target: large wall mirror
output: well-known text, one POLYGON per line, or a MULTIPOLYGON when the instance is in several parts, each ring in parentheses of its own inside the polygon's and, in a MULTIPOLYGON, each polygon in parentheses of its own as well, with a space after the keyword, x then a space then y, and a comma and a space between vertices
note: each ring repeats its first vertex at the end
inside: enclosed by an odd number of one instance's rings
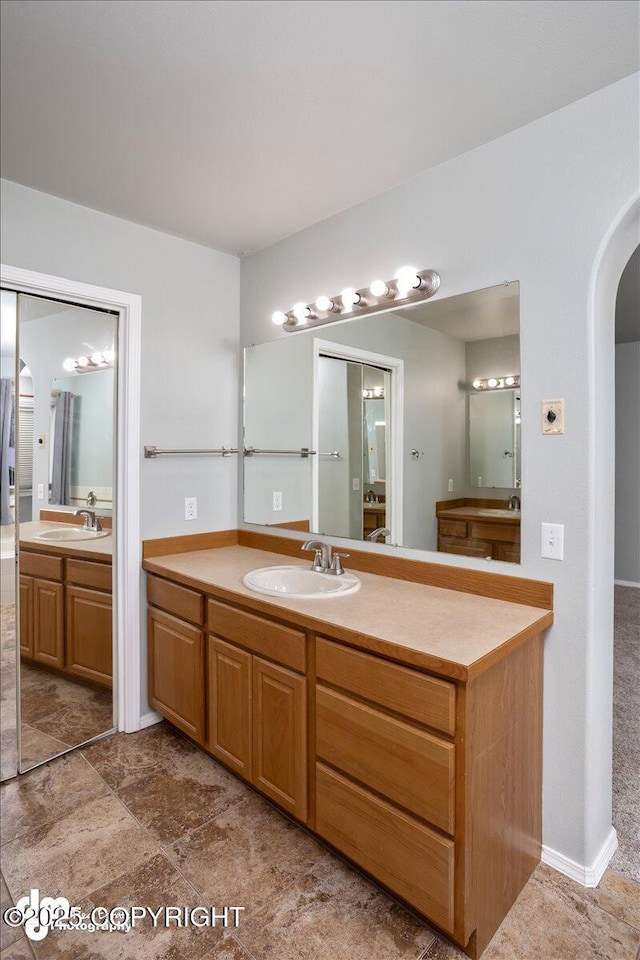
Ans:
MULTIPOLYGON (((10 328, 10 313, 18 336, 12 357, 3 347, 2 386, 2 574, 13 574, 3 580, 3 662, 13 657, 18 668, 13 687, 17 719, 18 768, 21 772, 114 729, 113 666, 113 524, 115 503, 115 456, 117 315, 40 297, 2 291, 3 327, 10 328)), ((11 715, 11 685, 2 683, 3 715, 11 715)))
POLYGON ((359 540, 368 539, 411 548, 518 562, 520 555, 521 464, 519 283, 513 282, 302 332, 245 349, 244 416, 244 521, 359 540))

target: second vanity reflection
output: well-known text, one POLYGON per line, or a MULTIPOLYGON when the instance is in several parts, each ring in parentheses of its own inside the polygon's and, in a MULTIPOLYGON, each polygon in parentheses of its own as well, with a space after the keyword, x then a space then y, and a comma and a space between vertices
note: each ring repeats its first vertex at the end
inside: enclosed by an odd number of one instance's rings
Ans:
POLYGON ((16 493, 19 582, 19 638, 20 772, 24 771, 74 747, 113 730, 113 604, 114 432, 116 388, 114 369, 117 318, 109 313, 19 294, 20 396, 16 493))
POLYGON ((270 456, 244 458, 244 521, 357 540, 374 539, 401 546, 519 562, 520 509, 493 525, 486 516, 482 527, 461 521, 442 537, 441 505, 506 511, 513 496, 521 497, 519 285, 515 282, 363 318, 352 319, 245 349, 244 446, 266 449, 270 456), (482 394, 474 385, 480 380, 500 381, 501 397, 491 386, 482 394), (277 455, 305 448, 312 450, 310 456, 277 455), (506 388, 506 378, 517 382, 517 389, 506 388), (509 547, 494 548, 504 536, 509 547))

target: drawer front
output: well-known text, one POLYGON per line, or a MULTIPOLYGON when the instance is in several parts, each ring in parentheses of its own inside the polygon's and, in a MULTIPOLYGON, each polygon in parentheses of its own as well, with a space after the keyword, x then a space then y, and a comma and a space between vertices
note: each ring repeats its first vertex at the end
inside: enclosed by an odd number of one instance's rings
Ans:
POLYGON ((329 842, 390 889, 446 931, 452 932, 454 920, 454 843, 422 824, 319 763, 316 769, 316 830, 329 842))
POLYGON ((404 722, 319 685, 316 694, 316 748, 318 757, 413 813, 452 835, 454 828, 454 763, 455 749, 453 745, 404 722))
POLYGON ((520 544, 516 543, 512 544, 508 543, 498 543, 494 545, 493 554, 493 559, 518 563, 520 562, 520 544))
POLYGON ((316 669, 318 678, 373 702, 415 721, 452 735, 455 728, 455 685, 451 683, 387 661, 379 657, 358 651, 319 636, 316 643, 316 669))
POLYGON ((188 588, 153 575, 147 575, 147 595, 148 603, 174 614, 180 618, 201 626, 204 622, 204 598, 202 594, 188 588))
POLYGON ((266 658, 283 664, 302 673, 306 671, 306 635, 302 632, 256 615, 238 609, 214 600, 208 600, 207 626, 210 632, 218 636, 236 643, 266 658))
POLYGON ((470 524, 470 536, 477 539, 513 543, 520 543, 520 524, 512 523, 498 524, 500 523, 474 522, 470 524))
POLYGON ((63 559, 60 557, 21 550, 19 552, 19 568, 21 574, 41 578, 58 581, 62 582, 63 576, 63 559))
POLYGON ((458 521, 439 519, 439 533, 441 536, 462 537, 467 537, 467 525, 466 521, 458 521))
POLYGON ((95 562, 77 559, 66 559, 66 581, 81 586, 85 586, 111 592, 112 588, 112 568, 111 564, 95 562))
POLYGON ((491 542, 484 542, 476 540, 469 540, 440 537, 438 539, 438 551, 454 554, 481 558, 492 557, 492 553, 493 547, 491 542))

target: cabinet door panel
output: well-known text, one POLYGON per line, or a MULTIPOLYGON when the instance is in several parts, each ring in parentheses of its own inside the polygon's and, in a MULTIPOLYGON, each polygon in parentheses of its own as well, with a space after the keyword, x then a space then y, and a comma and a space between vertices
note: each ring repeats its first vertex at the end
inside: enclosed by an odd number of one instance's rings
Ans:
POLYGON ((151 607, 148 618, 148 673, 150 704, 175 725, 201 744, 205 742, 205 722, 204 691, 205 679, 203 634, 200 629, 151 607))
POLYGON ((34 660, 60 669, 64 668, 64 589, 63 584, 45 580, 33 579, 33 652, 34 660))
POLYGON ((306 678, 254 656, 253 664, 253 780, 256 786, 295 816, 304 820, 307 814, 307 763, 306 678))
POLYGON ((19 614, 20 636, 20 654, 29 658, 33 658, 33 578, 20 575, 19 600, 20 610, 19 614))
POLYGON ((108 687, 112 686, 113 647, 112 642, 112 611, 111 594, 74 586, 66 586, 66 669, 72 673, 108 687))
POLYGON ((211 752, 238 773, 247 778, 251 779, 251 654, 210 635, 208 639, 208 747, 211 752))

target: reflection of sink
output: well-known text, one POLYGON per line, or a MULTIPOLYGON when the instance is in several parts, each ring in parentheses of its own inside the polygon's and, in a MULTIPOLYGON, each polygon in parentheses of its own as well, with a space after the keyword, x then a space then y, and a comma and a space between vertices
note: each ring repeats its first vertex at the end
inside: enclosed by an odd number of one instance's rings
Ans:
POLYGON ((481 516, 520 519, 520 510, 514 510, 494 508, 489 508, 485 509, 478 509, 477 513, 481 516))
POLYGON ((104 537, 109 535, 110 531, 106 530, 96 531, 88 531, 81 528, 70 528, 66 529, 58 528, 46 530, 38 533, 33 534, 33 539, 51 542, 93 540, 99 538, 104 537))
POLYGON ((250 589, 260 593, 295 599, 299 598, 310 599, 343 596, 357 591, 360 587, 360 580, 351 574, 335 575, 316 572, 304 567, 283 565, 258 569, 250 572, 243 578, 243 584, 250 589))

